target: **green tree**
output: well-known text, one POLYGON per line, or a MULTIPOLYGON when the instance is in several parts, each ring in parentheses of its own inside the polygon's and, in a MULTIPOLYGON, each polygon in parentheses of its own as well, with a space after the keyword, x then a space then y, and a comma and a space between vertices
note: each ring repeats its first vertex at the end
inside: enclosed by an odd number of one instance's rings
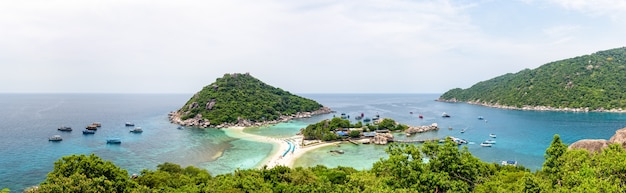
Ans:
POLYGON ((40 185, 39 192, 125 192, 136 185, 130 180, 126 171, 114 165, 112 162, 103 160, 93 154, 89 156, 83 155, 76 155, 66 156, 54 163, 54 169, 48 175, 45 181, 40 185))
POLYGON ((546 152, 544 156, 546 160, 543 165, 542 170, 543 173, 549 176, 549 178, 553 180, 553 184, 559 184, 562 177, 561 174, 562 166, 564 162, 561 158, 567 150, 567 145, 563 144, 558 134, 555 134, 552 141, 550 146, 546 150, 546 152))

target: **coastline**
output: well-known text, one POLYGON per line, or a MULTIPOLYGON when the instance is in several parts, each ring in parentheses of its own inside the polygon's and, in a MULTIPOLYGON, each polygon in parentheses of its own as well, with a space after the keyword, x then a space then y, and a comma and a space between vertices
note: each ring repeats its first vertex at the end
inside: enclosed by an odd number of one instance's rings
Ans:
POLYGON ((319 148, 335 144, 340 142, 330 142, 332 143, 322 142, 306 146, 302 146, 303 136, 294 136, 287 138, 275 138, 243 132, 246 127, 237 126, 235 127, 229 127, 225 129, 227 135, 240 139, 264 143, 269 143, 273 145, 271 153, 266 156, 266 158, 256 165, 256 168, 272 168, 276 166, 282 166, 293 167, 296 160, 309 151, 319 148), (290 147, 289 143, 287 141, 294 145, 294 149, 289 152, 290 147), (285 154, 286 150, 288 153, 285 154))
POLYGON ((439 98, 435 100, 439 102, 456 103, 464 103, 494 108, 513 110, 532 111, 544 111, 567 112, 599 112, 622 113, 626 113, 626 109, 606 109, 600 108, 602 109, 596 109, 592 110, 587 107, 585 108, 561 108, 546 106, 531 106, 527 105, 520 107, 511 106, 481 102, 480 100, 472 101, 461 101, 454 99, 447 100, 439 98))
POLYGON ((334 112, 329 108, 324 106, 319 109, 314 111, 308 112, 298 112, 292 115, 280 115, 278 119, 275 120, 256 122, 244 119, 240 119, 235 123, 222 123, 218 125, 214 125, 207 119, 202 117, 202 114, 197 114, 195 117, 184 120, 183 121, 181 117, 185 114, 179 108, 179 110, 168 113, 168 118, 171 123, 177 124, 183 126, 188 126, 200 128, 215 128, 219 129, 223 128, 246 127, 257 127, 276 124, 289 121, 294 119, 305 118, 309 118, 315 115, 326 114, 334 112))

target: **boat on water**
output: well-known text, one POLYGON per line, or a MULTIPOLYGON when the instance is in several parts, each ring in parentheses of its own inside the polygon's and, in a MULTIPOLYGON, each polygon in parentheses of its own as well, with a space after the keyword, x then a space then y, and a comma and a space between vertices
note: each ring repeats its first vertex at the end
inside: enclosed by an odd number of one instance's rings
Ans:
POLYGON ((141 127, 136 127, 132 129, 131 128, 130 132, 135 133, 142 133, 143 131, 141 127))
POLYGON ((497 142, 494 140, 487 140, 483 143, 495 144, 497 142))
POLYGON ((49 141, 62 141, 62 137, 59 135, 54 135, 50 137, 49 136, 49 141))
POLYGON ((423 115, 420 114, 419 116, 418 114, 418 118, 423 119, 423 115))
POLYGON ((484 117, 482 116, 478 116, 478 120, 484 120, 484 117))
POLYGON ((459 145, 466 144, 468 143, 467 140, 459 138, 453 137, 454 136, 449 136, 453 142, 454 142, 459 145))
POLYGON ((346 153, 342 150, 330 150, 330 152, 335 153, 342 154, 346 153))
POLYGON ((95 130, 83 130, 82 133, 85 134, 95 134, 95 130))
POLYGON ((72 131, 72 128, 70 127, 64 126, 59 127, 57 130, 62 131, 72 131))
POLYGON ((97 127, 101 127, 102 126, 100 122, 94 122, 91 124, 97 127))
POLYGON ((183 126, 179 126, 178 125, 177 129, 181 130, 185 128, 183 126))
POLYGON ((445 112, 443 112, 442 115, 442 117, 447 118, 449 118, 451 116, 445 112))
POLYGON ((503 161, 502 160, 501 165, 505 166, 508 165, 517 166, 517 161, 511 160, 506 160, 508 161, 503 161))
POLYGON ((369 118, 364 118, 363 121, 366 122, 370 122, 372 120, 369 118))
POLYGON ((93 124, 89 125, 85 128, 88 130, 97 130, 98 128, 98 126, 93 124))
POLYGON ((463 133, 467 130, 465 129, 463 129, 459 132, 463 133))
POLYGON ((110 138, 106 140, 107 144, 121 144, 121 139, 117 138, 110 138))
POLYGON ((480 145, 480 146, 485 147, 492 147, 493 144, 484 142, 483 141, 480 145))
POLYGON ((377 114, 371 119, 375 121, 380 119, 380 115, 378 114, 377 114))
POLYGON ((131 122, 127 122, 126 121, 125 126, 130 127, 131 126, 135 126, 135 124, 131 122))
POLYGON ((496 138, 496 134, 491 133, 491 134, 488 135, 492 138, 496 138))

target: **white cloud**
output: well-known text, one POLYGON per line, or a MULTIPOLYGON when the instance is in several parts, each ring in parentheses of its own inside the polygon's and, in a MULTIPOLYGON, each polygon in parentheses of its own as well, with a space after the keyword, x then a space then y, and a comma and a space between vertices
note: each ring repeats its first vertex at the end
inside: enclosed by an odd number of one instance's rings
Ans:
POLYGON ((620 0, 550 0, 554 3, 567 9, 578 11, 589 14, 599 16, 609 16, 614 19, 619 20, 625 15, 626 9, 626 1, 620 0))
POLYGON ((483 3, 464 3, 456 1, 360 0, 335 1, 331 0, 311 0, 299 1, 265 0, 256 1, 232 0, 198 1, 194 0, 172 1, 84 1, 74 0, 40 1, 27 0, 23 1, 0 1, 0 53, 0 65, 13 70, 0 72, 0 92, 194 92, 226 73, 237 72, 248 72, 266 82, 294 92, 442 92, 451 87, 464 86, 505 73, 541 64, 549 54, 544 50, 563 50, 561 46, 576 44, 582 27, 565 23, 544 30, 542 38, 497 37, 491 36, 474 23, 472 12, 483 12, 492 9, 482 7, 483 3), (546 37, 555 44, 546 48, 546 37))

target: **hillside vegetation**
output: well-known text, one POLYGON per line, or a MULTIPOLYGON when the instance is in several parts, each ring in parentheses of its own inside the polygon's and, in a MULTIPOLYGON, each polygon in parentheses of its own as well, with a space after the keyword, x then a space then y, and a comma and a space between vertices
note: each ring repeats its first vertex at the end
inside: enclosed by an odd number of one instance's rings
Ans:
POLYGON ((526 69, 516 73, 511 73, 480 82, 467 89, 456 88, 448 91, 441 96, 439 100, 450 101, 473 102, 483 103, 489 105, 500 105, 517 107, 532 106, 544 106, 556 108, 572 108, 594 110, 626 109, 626 84, 622 84, 626 81, 626 48, 618 48, 549 63, 532 70, 526 69))
POLYGON ((96 156, 74 155, 65 157, 54 163, 54 168, 38 188, 29 189, 25 192, 187 192, 191 193, 196 192, 626 192, 626 152, 619 144, 613 144, 599 153, 590 153, 584 150, 568 150, 566 145, 562 143, 559 136, 555 135, 554 139, 544 155, 546 159, 541 170, 532 172, 522 167, 506 166, 481 161, 475 157, 465 148, 460 148, 449 139, 443 144, 428 142, 421 146, 402 144, 391 144, 387 150, 389 156, 373 164, 372 169, 359 171, 349 167, 328 168, 323 166, 307 168, 290 168, 282 166, 271 168, 237 170, 232 173, 213 176, 205 170, 191 166, 183 168, 176 164, 166 163, 159 165, 156 171, 144 170, 138 176, 129 177, 128 172, 96 156))
POLYGON ((283 115, 290 115, 300 112, 311 112, 319 109, 323 106, 315 101, 291 94, 291 93, 275 87, 266 84, 247 73, 244 74, 237 73, 233 74, 225 74, 222 78, 217 78, 215 82, 206 86, 192 97, 178 112, 183 120, 196 117, 201 114, 202 119, 208 119, 212 125, 218 125, 224 123, 236 123, 241 119, 254 122, 259 122, 276 120, 283 115))

